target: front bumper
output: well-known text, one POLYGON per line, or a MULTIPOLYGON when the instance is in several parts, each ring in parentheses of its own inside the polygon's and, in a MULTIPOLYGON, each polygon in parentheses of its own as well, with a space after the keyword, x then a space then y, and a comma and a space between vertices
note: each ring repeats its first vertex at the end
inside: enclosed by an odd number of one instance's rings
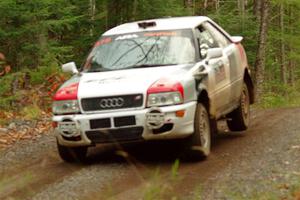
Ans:
POLYGON ((196 102, 190 102, 184 104, 164 107, 160 107, 160 111, 164 114, 164 125, 171 125, 166 129, 161 128, 159 132, 154 130, 147 125, 147 120, 146 116, 150 109, 148 108, 140 110, 123 111, 92 114, 65 115, 63 116, 53 116, 52 120, 59 125, 55 128, 55 134, 60 144, 66 146, 87 146, 99 143, 112 142, 125 142, 137 140, 154 140, 177 139, 186 137, 190 135, 194 132, 194 118, 196 106, 196 102), (115 118, 129 117, 127 116, 135 117, 135 125, 116 127, 115 118), (109 128, 99 128, 91 127, 91 120, 100 120, 105 119, 111 122, 110 123, 109 128), (72 133, 72 137, 67 137, 64 131, 67 129, 61 129, 60 123, 61 124, 67 123, 73 123, 72 133), (120 137, 110 140, 103 139, 102 135, 114 136, 117 135, 120 137), (184 110, 184 116, 176 116, 176 112, 184 110), (94 138, 100 138, 100 141, 94 138))

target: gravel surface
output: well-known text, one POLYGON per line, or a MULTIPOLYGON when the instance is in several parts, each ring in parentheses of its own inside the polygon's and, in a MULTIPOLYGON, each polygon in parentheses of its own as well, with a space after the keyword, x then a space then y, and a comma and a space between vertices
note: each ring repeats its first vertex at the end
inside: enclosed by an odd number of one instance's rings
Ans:
POLYGON ((43 136, 33 141, 23 141, 0 153, 0 199, 119 199, 173 199, 216 199, 297 199, 293 194, 300 189, 300 108, 284 109, 258 111, 252 114, 252 123, 249 130, 243 133, 230 133, 221 125, 220 133, 214 142, 211 156, 206 161, 198 162, 190 162, 182 160, 178 170, 174 169, 174 161, 180 154, 180 150, 176 145, 156 144, 145 144, 127 147, 126 150, 128 154, 121 152, 122 156, 116 156, 114 152, 110 146, 91 149, 90 154, 90 162, 86 164, 68 164, 61 161, 57 154, 54 136, 50 133, 43 136))
POLYGON ((88 166, 78 171, 74 172, 71 176, 65 177, 57 182, 52 184, 44 190, 29 199, 35 200, 58 199, 68 199, 73 200, 82 198, 89 195, 91 192, 95 192, 100 191, 106 188, 108 182, 112 182, 116 175, 121 176, 125 176, 128 170, 123 164, 112 164, 108 166, 88 166))
POLYGON ((6 173, 9 171, 16 171, 20 168, 22 168, 25 164, 25 166, 30 163, 35 162, 41 159, 47 154, 51 152, 55 151, 55 140, 54 136, 50 133, 44 135, 39 138, 35 138, 34 140, 27 140, 21 141, 15 145, 9 148, 0 152, 0 169, 2 173, 6 173))
POLYGON ((273 113, 270 117, 254 125, 250 132, 257 132, 255 133, 248 133, 253 135, 260 134, 255 137, 248 137, 245 146, 240 145, 241 150, 222 172, 210 178, 210 186, 205 188, 204 199, 281 199, 293 199, 292 192, 296 189, 300 189, 300 127, 299 123, 300 119, 300 113, 298 108, 294 110, 284 110, 273 113))

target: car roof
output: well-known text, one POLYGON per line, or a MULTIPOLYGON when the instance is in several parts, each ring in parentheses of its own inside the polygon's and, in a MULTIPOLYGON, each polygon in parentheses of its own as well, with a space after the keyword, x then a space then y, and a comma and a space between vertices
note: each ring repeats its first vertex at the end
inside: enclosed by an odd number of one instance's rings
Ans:
POLYGON ((137 32, 150 31, 168 30, 185 29, 190 29, 194 28, 198 26, 205 21, 211 21, 208 17, 202 16, 192 16, 190 17, 173 17, 168 18, 154 19, 139 21, 128 23, 123 24, 109 30, 103 34, 104 36, 120 34, 124 34, 137 32), (149 27, 145 29, 139 27, 138 23, 142 23, 145 22, 155 22, 157 26, 149 27))

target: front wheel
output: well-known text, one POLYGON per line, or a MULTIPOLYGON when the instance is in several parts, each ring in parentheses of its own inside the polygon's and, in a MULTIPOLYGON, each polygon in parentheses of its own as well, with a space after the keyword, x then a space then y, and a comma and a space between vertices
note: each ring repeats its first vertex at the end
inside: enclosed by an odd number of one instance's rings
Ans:
POLYGON ((250 119, 250 100, 248 88, 246 84, 244 82, 243 86, 239 104, 239 107, 233 111, 229 114, 228 115, 229 120, 228 118, 227 122, 228 128, 232 131, 243 131, 247 129, 249 125, 250 119))
POLYGON ((209 117, 207 110, 207 108, 202 103, 198 103, 197 106, 194 121, 194 131, 193 135, 188 138, 188 145, 187 154, 188 158, 190 158, 194 160, 202 160, 206 158, 210 154, 211 144, 211 129, 209 117))
POLYGON ((87 151, 87 147, 68 147, 60 145, 57 141, 57 146, 58 152, 62 160, 63 160, 70 163, 77 162, 84 162, 86 159, 87 151))

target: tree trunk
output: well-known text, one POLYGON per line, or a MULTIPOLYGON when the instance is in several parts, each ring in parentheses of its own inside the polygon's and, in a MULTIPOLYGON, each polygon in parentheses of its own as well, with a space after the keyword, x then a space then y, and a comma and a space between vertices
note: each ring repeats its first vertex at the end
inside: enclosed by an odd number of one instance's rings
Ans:
POLYGON ((208 0, 204 0, 203 4, 203 8, 206 9, 207 9, 208 5, 208 0))
POLYGON ((286 62, 285 53, 284 29, 285 29, 284 24, 284 7, 283 3, 280 3, 279 13, 280 35, 280 56, 279 54, 280 63, 281 81, 285 84, 287 84, 286 71, 286 62))
MULTIPOLYGON (((292 86, 296 85, 295 84, 295 76, 294 74, 295 64, 294 60, 290 57, 288 63, 288 83, 292 86)), ((289 7, 289 13, 288 11, 289 19, 289 26, 290 32, 289 30, 290 35, 293 35, 294 33, 292 26, 293 28, 293 9, 291 4, 289 7)), ((293 47, 292 49, 291 44, 288 45, 289 56, 293 51, 293 47)))
POLYGON ((184 4, 186 8, 189 8, 193 6, 193 4, 194 0, 184 0, 184 4))
POLYGON ((260 20, 261 14, 262 0, 254 0, 253 13, 256 17, 259 21, 260 20))
POLYGON ((244 0, 238 0, 238 5, 239 13, 242 17, 245 13, 245 7, 247 2, 244 0))
POLYGON ((196 8, 195 4, 195 0, 184 0, 183 3, 184 3, 184 7, 186 8, 190 8, 192 12, 192 15, 195 15, 196 12, 194 11, 196 11, 195 6, 196 8))
POLYGON ((260 17, 261 18, 260 23, 260 27, 258 43, 258 47, 255 64, 255 76, 256 90, 257 100, 260 102, 263 92, 263 88, 265 68, 265 62, 267 39, 268 24, 269 8, 270 4, 269 0, 262 0, 261 4, 260 17))
POLYGON ((245 20, 245 8, 247 1, 243 0, 238 0, 238 6, 239 14, 241 18, 242 24, 242 30, 244 30, 245 20))
POLYGON ((94 29, 94 25, 93 24, 95 20, 95 18, 96 4, 95 0, 90 0, 90 15, 91 21, 90 32, 90 36, 93 37, 94 33, 93 34, 94 29))
POLYGON ((133 3, 132 17, 132 21, 135 21, 137 17, 137 10, 138 4, 138 0, 134 0, 133 3))
POLYGON ((215 5, 216 13, 219 14, 219 10, 220 4, 219 0, 215 0, 215 5))

